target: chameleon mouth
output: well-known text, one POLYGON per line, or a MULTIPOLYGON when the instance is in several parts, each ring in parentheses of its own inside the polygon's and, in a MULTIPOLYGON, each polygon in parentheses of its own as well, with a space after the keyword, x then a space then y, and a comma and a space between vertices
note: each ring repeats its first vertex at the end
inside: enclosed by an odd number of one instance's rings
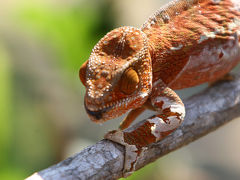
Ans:
POLYGON ((113 106, 109 106, 105 108, 103 108, 99 110, 91 110, 87 107, 85 102, 84 101, 84 105, 86 112, 91 116, 95 118, 93 119, 98 121, 102 120, 103 116, 103 114, 110 110, 110 108, 111 110, 113 106))
POLYGON ((108 120, 119 116, 124 113, 126 113, 121 111, 122 107, 126 107, 129 103, 130 102, 136 98, 126 98, 121 100, 115 102, 111 102, 107 104, 103 105, 99 107, 93 106, 93 104, 87 103, 85 100, 84 105, 85 109, 88 115, 90 116, 91 120, 97 123, 102 123, 108 120), (115 111, 113 113, 109 114, 111 110, 115 111), (117 112, 116 109, 119 109, 117 112))
POLYGON ((148 93, 145 93, 131 97, 124 98, 115 102, 111 102, 100 105, 102 106, 95 104, 93 104, 92 101, 86 100, 84 101, 84 105, 85 109, 91 120, 97 123, 102 123, 110 119, 120 116, 136 106, 142 105, 144 101, 145 103, 146 96, 147 98, 148 93), (133 104, 129 110, 128 106, 133 102, 137 102, 133 104), (140 100, 136 100, 140 98, 141 96, 141 100, 139 101, 140 100))

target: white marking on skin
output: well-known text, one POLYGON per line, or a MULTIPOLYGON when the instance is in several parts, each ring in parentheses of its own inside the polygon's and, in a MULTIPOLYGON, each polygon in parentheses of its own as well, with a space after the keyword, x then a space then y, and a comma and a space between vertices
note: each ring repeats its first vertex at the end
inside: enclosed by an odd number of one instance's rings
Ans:
POLYGON ((170 19, 170 18, 168 14, 163 14, 163 19, 167 21, 171 20, 170 19))
POLYGON ((222 1, 220 0, 213 0, 211 1, 215 4, 218 4, 222 1))
POLYGON ((148 30, 149 29, 151 28, 151 24, 149 23, 147 26, 148 30))
POLYGON ((169 48, 174 51, 179 50, 184 46, 182 44, 178 45, 180 46, 174 47, 169 48))
POLYGON ((215 38, 216 37, 216 33, 214 32, 204 32, 204 35, 201 35, 199 40, 198 41, 199 44, 206 40, 208 40, 210 38, 215 38))
POLYGON ((170 108, 171 112, 179 113, 180 114, 180 118, 183 119, 185 116, 185 109, 184 105, 179 104, 175 103, 177 104, 172 104, 170 108))
POLYGON ((234 18, 234 21, 236 25, 240 28, 240 19, 236 18, 234 18))
POLYGON ((239 38, 240 34, 240 30, 237 31, 237 35, 239 38))
POLYGON ((108 41, 106 41, 102 42, 106 45, 108 44, 108 41))
POLYGON ((199 44, 204 41, 208 39, 208 37, 204 35, 201 35, 199 40, 198 41, 199 44))
POLYGON ((230 31, 237 27, 237 24, 234 22, 228 24, 228 28, 230 31))
POLYGON ((180 118, 183 120, 185 116, 185 108, 183 104, 182 106, 182 104, 171 101, 166 97, 158 97, 152 100, 152 104, 159 103, 159 102, 163 102, 163 105, 161 110, 168 108, 170 108, 170 111, 173 112, 178 113, 180 114, 180 118))
POLYGON ((189 72, 196 69, 197 68, 199 72, 204 72, 209 70, 209 64, 215 67, 215 71, 218 71, 222 69, 221 63, 220 65, 219 62, 219 56, 220 50, 221 50, 224 56, 222 58, 221 56, 221 61, 225 62, 227 63, 233 59, 235 59, 240 56, 239 53, 240 53, 240 49, 239 44, 237 39, 233 40, 230 40, 223 44, 219 44, 215 46, 205 46, 202 50, 198 55, 193 55, 189 57, 189 62, 186 67, 183 73, 183 75, 186 71, 190 71, 189 72))
POLYGON ((180 124, 179 119, 175 118, 177 117, 171 116, 173 117, 168 117, 169 121, 169 123, 165 123, 162 118, 157 117, 151 118, 153 119, 148 119, 149 124, 150 123, 151 123, 155 124, 151 127, 151 133, 156 137, 156 141, 158 141, 162 138, 161 136, 161 132, 165 132, 173 130, 177 128, 180 124))
POLYGON ((215 32, 205 32, 204 34, 209 38, 215 38, 215 32))
POLYGON ((240 5, 239 0, 231 0, 232 4, 233 2, 234 7, 231 9, 235 10, 240 11, 240 5))
POLYGON ((158 80, 153 83, 153 87, 155 87, 159 84, 164 82, 160 79, 158 80))
POLYGON ((152 25, 156 24, 155 23, 152 19, 151 24, 152 25))
POLYGON ((163 102, 162 110, 163 109, 165 109, 170 107, 175 104, 178 104, 173 101, 170 101, 169 98, 160 96, 159 96, 153 99, 152 100, 152 104, 159 103, 159 102, 163 102))
POLYGON ((223 33, 225 33, 225 28, 221 26, 221 27, 216 28, 215 31, 216 34, 223 33))
POLYGON ((145 92, 140 94, 141 98, 144 98, 149 95, 150 91, 149 92, 145 92))

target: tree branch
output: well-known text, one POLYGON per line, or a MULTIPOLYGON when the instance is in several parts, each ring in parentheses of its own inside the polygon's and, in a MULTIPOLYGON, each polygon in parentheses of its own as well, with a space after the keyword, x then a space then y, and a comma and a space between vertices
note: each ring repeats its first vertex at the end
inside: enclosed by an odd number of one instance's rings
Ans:
MULTIPOLYGON (((138 163, 136 167, 138 169, 166 154, 183 146, 201 137, 214 130, 235 118, 240 116, 240 74, 236 76, 235 81, 220 83, 211 87, 198 94, 191 97, 184 101, 187 113, 183 124, 174 132, 161 141, 150 145, 138 163)), ((124 158, 124 147, 108 140, 101 140, 101 141, 85 149, 79 153, 53 166, 34 174, 26 180, 49 180, 62 179, 66 180, 75 179, 116 179, 122 177, 122 173, 124 158)))

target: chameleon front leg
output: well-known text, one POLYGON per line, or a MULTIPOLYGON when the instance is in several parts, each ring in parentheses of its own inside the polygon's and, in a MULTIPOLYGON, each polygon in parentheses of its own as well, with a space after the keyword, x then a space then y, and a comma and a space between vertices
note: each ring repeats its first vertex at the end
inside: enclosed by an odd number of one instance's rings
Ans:
POLYGON ((129 113, 121 123, 119 127, 120 130, 123 130, 129 127, 129 126, 142 112, 146 109, 143 105, 142 107, 140 107, 130 111, 129 113))
POLYGON ((144 105, 138 108, 131 110, 129 113, 120 124, 119 129, 122 130, 123 130, 129 127, 130 124, 143 112, 147 109, 155 111, 155 108, 152 106, 151 101, 149 98, 144 104, 144 105))
MULTIPOLYGON (((181 100, 175 92, 168 87, 160 80, 159 80, 153 84, 152 94, 149 99, 151 103, 151 109, 154 109, 157 113, 157 115, 152 116, 139 126, 131 130, 125 129, 127 130, 115 130, 110 132, 105 135, 105 138, 121 144, 125 146, 125 162, 123 171, 125 176, 129 175, 135 170, 135 166, 139 158, 149 144, 159 141, 168 135, 176 129, 182 122, 184 118, 185 114, 185 109, 183 104, 181 100)), ((148 102, 147 102, 149 107, 149 100, 148 102)))

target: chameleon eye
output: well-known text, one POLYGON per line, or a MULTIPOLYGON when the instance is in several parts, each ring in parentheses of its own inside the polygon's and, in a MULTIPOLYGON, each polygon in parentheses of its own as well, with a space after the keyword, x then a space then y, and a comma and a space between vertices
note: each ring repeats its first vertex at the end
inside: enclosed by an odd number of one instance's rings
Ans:
POLYGON ((86 70, 88 61, 84 62, 79 71, 79 77, 84 86, 86 86, 86 70))
POLYGON ((123 93, 128 95, 133 93, 138 87, 139 79, 137 72, 131 68, 130 68, 126 70, 123 74, 120 81, 120 89, 123 93))

